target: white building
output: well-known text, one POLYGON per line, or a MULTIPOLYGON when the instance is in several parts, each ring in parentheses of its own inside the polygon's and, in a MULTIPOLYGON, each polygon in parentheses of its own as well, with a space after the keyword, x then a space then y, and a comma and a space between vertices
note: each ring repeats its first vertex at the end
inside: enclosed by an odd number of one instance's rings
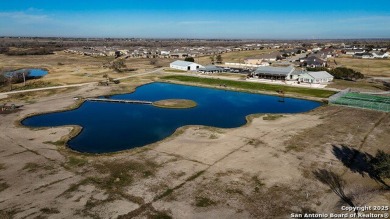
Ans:
POLYGON ((204 66, 201 65, 193 62, 190 62, 178 60, 171 63, 170 64, 170 68, 186 71, 196 71, 200 68, 204 66))
POLYGON ((390 57, 389 52, 384 53, 380 52, 373 52, 372 54, 374 59, 375 58, 389 58, 390 57))
POLYGON ((308 71, 309 72, 305 72, 299 75, 298 80, 299 82, 315 84, 319 84, 328 83, 334 80, 334 76, 325 71, 312 72, 308 71))
POLYGON ((360 53, 365 53, 366 51, 367 50, 357 49, 346 49, 345 52, 346 55, 354 55, 360 53))
POLYGON ((170 51, 160 51, 160 55, 170 55, 170 51))

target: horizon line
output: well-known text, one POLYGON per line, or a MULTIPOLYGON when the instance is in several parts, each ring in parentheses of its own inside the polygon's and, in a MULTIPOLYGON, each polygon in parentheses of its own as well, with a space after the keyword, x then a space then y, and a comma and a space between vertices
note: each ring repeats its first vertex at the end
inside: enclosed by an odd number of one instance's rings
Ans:
POLYGON ((15 36, 9 36, 3 35, 5 36, 0 36, 0 38, 52 38, 75 39, 129 39, 135 39, 158 40, 238 40, 259 41, 274 40, 281 41, 285 40, 289 41, 298 40, 303 40, 307 41, 312 40, 390 40, 390 37, 386 38, 385 37, 351 38, 211 38, 213 37, 207 38, 197 38, 175 37, 107 37, 85 36, 21 36, 23 35, 15 36))

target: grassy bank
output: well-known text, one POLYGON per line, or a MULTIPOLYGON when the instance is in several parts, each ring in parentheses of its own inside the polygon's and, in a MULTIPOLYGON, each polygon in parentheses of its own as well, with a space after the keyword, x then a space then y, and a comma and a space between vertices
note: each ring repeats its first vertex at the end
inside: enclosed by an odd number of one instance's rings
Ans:
POLYGON ((223 84, 231 88, 236 88, 240 89, 261 91, 274 92, 276 93, 279 90, 283 90, 287 94, 296 94, 313 97, 322 98, 326 98, 336 93, 335 92, 326 90, 306 88, 293 87, 280 85, 267 84, 257 83, 238 81, 218 79, 206 78, 195 77, 189 76, 174 75, 170 76, 166 76, 161 79, 169 80, 185 82, 189 82, 210 85, 215 85, 217 86, 223 84))
POLYGON ((169 99, 167 100, 162 100, 154 102, 153 105, 157 107, 163 108, 182 109, 188 108, 192 108, 197 106, 197 103, 191 100, 177 99, 169 99))

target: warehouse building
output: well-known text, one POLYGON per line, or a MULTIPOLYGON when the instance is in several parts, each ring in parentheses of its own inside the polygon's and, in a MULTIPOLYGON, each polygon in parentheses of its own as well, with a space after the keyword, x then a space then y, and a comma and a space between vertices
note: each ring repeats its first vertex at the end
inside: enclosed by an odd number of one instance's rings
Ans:
POLYGON ((200 68, 204 66, 201 65, 193 62, 190 62, 184 61, 178 60, 171 63, 170 64, 170 68, 175 69, 186 71, 196 71, 200 68))

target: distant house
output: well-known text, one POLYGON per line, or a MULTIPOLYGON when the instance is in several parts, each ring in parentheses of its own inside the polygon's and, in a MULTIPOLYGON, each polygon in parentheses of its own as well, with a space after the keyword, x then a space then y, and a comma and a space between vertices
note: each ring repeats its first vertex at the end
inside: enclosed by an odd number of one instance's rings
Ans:
POLYGON ((369 59, 373 59, 374 57, 374 55, 373 54, 368 52, 363 52, 365 53, 357 53, 353 55, 353 57, 358 58, 369 59))
POLYGON ((368 59, 375 59, 375 58, 379 59, 388 58, 390 54, 376 51, 374 52, 357 53, 353 56, 357 58, 368 59))
POLYGON ((339 55, 337 53, 334 49, 328 48, 326 49, 325 49, 315 52, 317 53, 312 54, 312 55, 324 60, 327 60, 327 58, 335 57, 339 55))
POLYGON ((385 47, 375 47, 371 49, 374 51, 385 51, 388 49, 385 47))
POLYGON ((164 51, 160 51, 160 55, 165 56, 166 56, 170 55, 170 51, 166 51, 162 50, 164 51))
POLYGON ((253 76, 255 76, 259 78, 275 80, 296 80, 298 79, 299 71, 296 71, 294 67, 290 66, 286 67, 276 67, 266 66, 262 66, 258 68, 257 68, 253 74, 253 76))
POLYGON ((382 52, 372 52, 373 57, 376 58, 389 58, 390 56, 389 52, 384 53, 382 52))
POLYGON ((170 68, 186 71, 196 71, 200 68, 204 66, 201 65, 193 62, 190 62, 178 60, 171 63, 170 64, 170 68))
POLYGON ((305 58, 304 58, 300 60, 301 64, 301 66, 314 68, 317 67, 325 67, 326 65, 326 61, 325 61, 320 58, 316 56, 310 56, 305 58))
POLYGON ((332 81, 333 81, 334 77, 332 75, 325 71, 321 71, 315 72, 307 71, 309 72, 301 72, 303 73, 299 75, 298 80, 299 82, 308 83, 319 84, 328 83, 332 81))
POLYGON ((358 53, 362 53, 366 52, 366 50, 358 49, 346 49, 345 52, 346 55, 352 55, 352 56, 358 53))

